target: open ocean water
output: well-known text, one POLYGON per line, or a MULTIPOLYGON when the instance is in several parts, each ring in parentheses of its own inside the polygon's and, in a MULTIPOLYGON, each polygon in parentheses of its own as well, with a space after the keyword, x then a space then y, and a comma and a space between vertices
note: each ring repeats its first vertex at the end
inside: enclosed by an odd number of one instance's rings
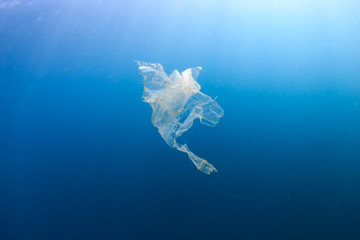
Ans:
POLYGON ((175 0, 171 1, 159 0, 0 0, 0 240, 58 240, 217 239, 258 239, 262 240, 301 239, 360 240, 360 2, 355 0, 175 0), (143 86, 136 60, 163 64, 166 73, 200 65, 203 69, 197 80, 203 92, 216 100, 224 110, 224 115, 213 129, 195 121, 193 127, 180 138, 179 142, 186 142, 195 153, 213 164, 219 172, 207 175, 197 170, 185 154, 168 146, 151 123, 151 107, 142 101, 143 86))

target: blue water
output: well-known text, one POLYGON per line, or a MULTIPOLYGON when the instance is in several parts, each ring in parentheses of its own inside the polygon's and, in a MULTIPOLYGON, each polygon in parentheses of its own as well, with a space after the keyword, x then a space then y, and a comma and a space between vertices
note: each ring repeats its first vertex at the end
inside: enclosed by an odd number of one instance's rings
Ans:
POLYGON ((210 0, 177 1, 153 0, 90 1, 0 0, 0 239, 47 239, 97 239, 360 239, 360 2, 353 0, 230 1, 210 0), (198 79, 203 92, 216 99, 226 112, 216 127, 210 128, 197 122, 180 140, 187 143, 196 154, 212 163, 219 171, 208 176, 196 169, 186 155, 168 146, 151 123, 151 107, 141 101, 143 87, 135 60, 162 63, 166 72, 200 66, 204 69, 198 79))

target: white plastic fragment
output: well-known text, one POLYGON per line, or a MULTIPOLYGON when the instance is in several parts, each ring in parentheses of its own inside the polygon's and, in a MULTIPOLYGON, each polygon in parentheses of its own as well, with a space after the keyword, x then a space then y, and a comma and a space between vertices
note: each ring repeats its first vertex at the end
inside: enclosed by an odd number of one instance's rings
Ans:
POLYGON ((180 145, 175 140, 192 126, 195 119, 199 118, 201 123, 211 126, 215 126, 223 115, 224 111, 218 103, 208 96, 200 92, 200 86, 196 81, 199 74, 202 69, 201 67, 189 68, 182 72, 181 74, 176 70, 169 76, 165 73, 161 64, 141 62, 137 61, 140 72, 144 78, 144 84, 143 101, 149 103, 152 108, 152 122, 168 145, 188 154, 189 157, 199 170, 207 174, 213 172, 217 172, 216 168, 205 160, 192 153, 186 144, 180 145))

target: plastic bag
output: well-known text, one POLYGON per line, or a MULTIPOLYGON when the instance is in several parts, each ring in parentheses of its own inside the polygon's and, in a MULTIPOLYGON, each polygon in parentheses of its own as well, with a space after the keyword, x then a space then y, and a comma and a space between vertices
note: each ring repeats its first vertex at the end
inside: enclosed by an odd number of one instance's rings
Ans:
POLYGON ((165 73, 161 64, 137 62, 140 72, 144 78, 144 84, 143 101, 149 103, 152 108, 152 122, 168 145, 188 154, 189 157, 198 169, 207 174, 213 172, 217 172, 216 168, 205 160, 192 153, 186 144, 179 145, 176 140, 179 137, 190 128, 191 128, 195 119, 199 118, 200 122, 209 126, 215 126, 223 115, 224 111, 218 103, 208 96, 200 92, 200 86, 196 81, 199 74, 202 69, 201 67, 190 68, 185 70, 181 74, 176 70, 169 76, 165 73))

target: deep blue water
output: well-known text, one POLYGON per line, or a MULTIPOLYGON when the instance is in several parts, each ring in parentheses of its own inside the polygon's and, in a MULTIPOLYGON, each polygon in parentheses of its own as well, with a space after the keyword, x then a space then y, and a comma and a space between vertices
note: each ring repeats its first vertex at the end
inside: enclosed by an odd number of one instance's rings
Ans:
POLYGON ((211 0, 177 1, 153 0, 88 1, 0 0, 0 239, 63 239, 286 239, 360 239, 360 2, 353 0, 229 1, 211 0), (211 129, 197 122, 181 139, 198 155, 212 163, 220 171, 208 176, 198 171, 184 153, 168 147, 151 123, 151 107, 141 101, 143 86, 135 60, 162 63, 166 72, 200 66, 204 68, 198 79, 204 93, 216 98, 226 112, 217 126, 211 129))

